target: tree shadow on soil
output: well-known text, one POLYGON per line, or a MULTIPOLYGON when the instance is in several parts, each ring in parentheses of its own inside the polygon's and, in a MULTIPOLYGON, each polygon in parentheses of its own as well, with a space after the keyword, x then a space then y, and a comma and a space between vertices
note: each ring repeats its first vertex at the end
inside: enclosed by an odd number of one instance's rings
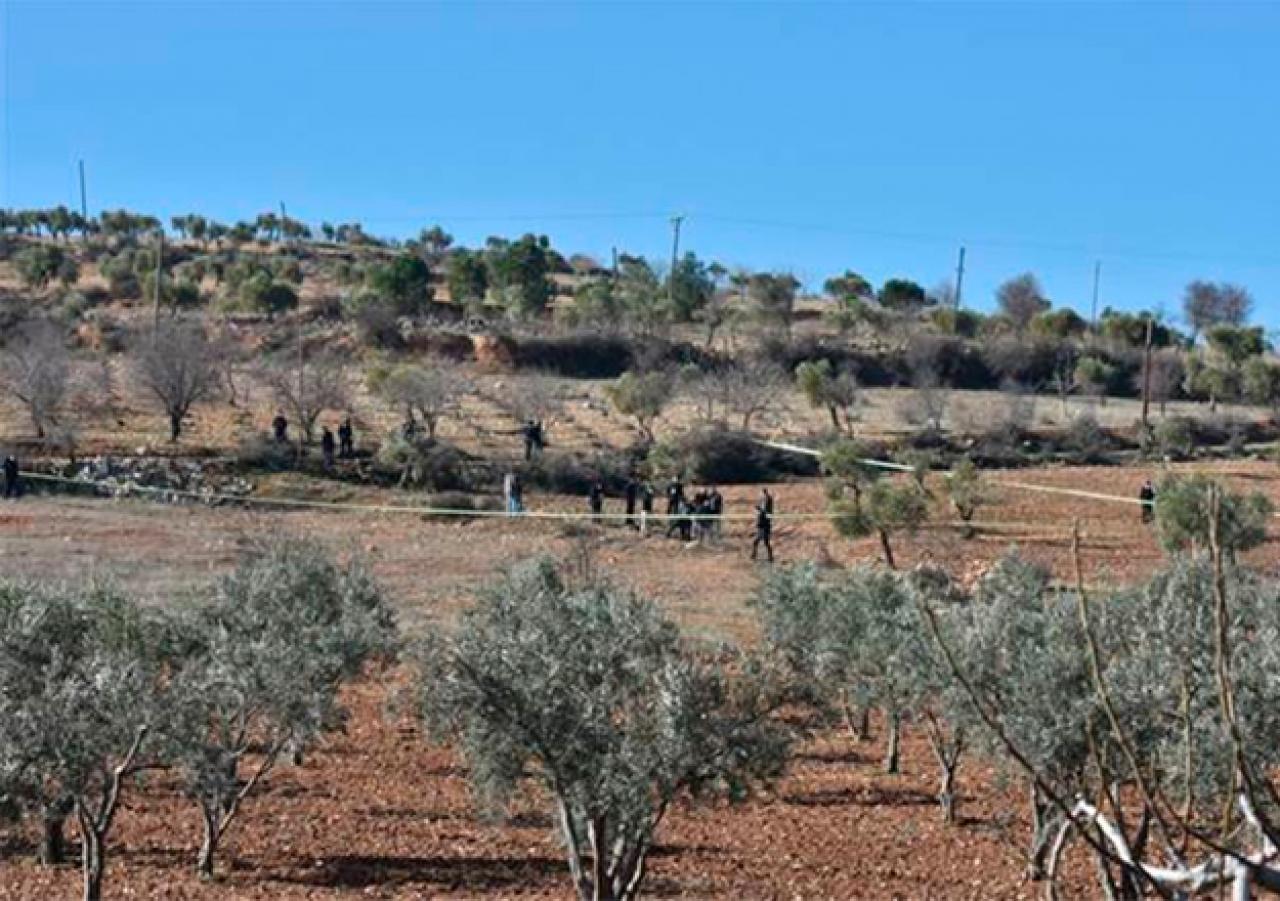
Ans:
POLYGON ((358 889, 381 886, 431 886, 473 892, 490 892, 513 886, 526 887, 564 883, 568 878, 568 867, 562 859, 547 857, 515 858, 486 857, 467 858, 346 855, 326 858, 318 867, 300 859, 289 872, 273 874, 271 881, 327 888, 358 889))
POLYGON ((841 806, 874 807, 880 806, 897 807, 936 806, 938 802, 934 796, 915 789, 874 787, 863 789, 845 788, 825 789, 798 795, 788 796, 782 799, 785 803, 803 807, 837 807, 841 806))

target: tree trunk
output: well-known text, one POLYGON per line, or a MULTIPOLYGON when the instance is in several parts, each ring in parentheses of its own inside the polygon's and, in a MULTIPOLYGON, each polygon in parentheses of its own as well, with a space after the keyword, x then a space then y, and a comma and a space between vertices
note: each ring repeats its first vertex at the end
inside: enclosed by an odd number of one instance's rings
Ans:
POLYGON ((202 838, 196 865, 197 874, 201 880, 213 880, 215 859, 218 843, 217 814, 202 808, 202 838))
POLYGON ((87 825, 83 816, 81 822, 83 890, 83 901, 101 901, 103 876, 105 868, 105 857, 102 839, 91 826, 87 825))
POLYGON ((170 414, 170 439, 171 443, 177 443, 180 437, 182 428, 182 416, 179 414, 170 414))
POLYGON ((837 432, 841 431, 841 426, 838 413, 838 409, 834 404, 828 406, 828 410, 832 423, 833 427, 837 432))
POLYGON ((889 730, 886 751, 883 763, 883 769, 886 774, 897 774, 900 770, 900 714, 896 709, 890 711, 887 718, 889 730))
POLYGON ((62 812, 47 811, 41 816, 41 837, 38 849, 38 862, 43 866, 53 866, 65 863, 64 816, 62 812))
POLYGON ((942 776, 938 797, 942 812, 943 821, 950 825, 956 824, 956 799, 954 790, 957 760, 942 764, 942 776))
POLYGON ((889 538, 888 531, 879 528, 878 532, 884 556, 885 561, 890 569, 896 569, 896 564, 889 538))
POLYGON ((870 705, 863 705, 860 712, 856 736, 859 741, 864 742, 869 741, 871 737, 870 714, 870 705))

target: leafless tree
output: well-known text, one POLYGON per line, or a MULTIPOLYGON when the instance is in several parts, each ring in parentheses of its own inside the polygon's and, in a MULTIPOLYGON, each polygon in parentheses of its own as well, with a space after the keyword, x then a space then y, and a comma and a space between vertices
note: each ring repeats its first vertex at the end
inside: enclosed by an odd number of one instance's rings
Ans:
POLYGON ((767 413, 778 405, 792 384, 784 369, 772 362, 758 357, 749 357, 729 366, 701 374, 688 387, 691 396, 699 401, 698 406, 703 419, 714 420, 725 414, 733 415, 742 431, 749 431, 755 418, 767 413))
POLYGON ((1183 302, 1184 316, 1192 331, 1193 339, 1213 326, 1220 324, 1240 326, 1247 322, 1253 310, 1253 299, 1247 288, 1229 283, 1219 283, 1197 280, 1190 282, 1185 290, 1183 302))
POLYGON ((1008 280, 999 286, 996 293, 997 302, 1001 312, 1012 324, 1019 333, 1024 332, 1036 315, 1048 309, 1050 304, 1043 291, 1037 278, 1032 273, 1025 273, 1008 280))
POLYGON ((160 406, 168 419, 171 441, 176 442, 181 436, 183 421, 195 404, 209 399, 215 395, 219 386, 222 371, 218 350, 198 325, 180 320, 160 321, 154 332, 139 338, 134 355, 135 376, 139 384, 160 406))
POLYGON ((31 320, 19 326, 0 354, 0 384, 25 407, 38 437, 44 440, 48 425, 55 423, 68 395, 72 373, 71 361, 62 330, 46 320, 31 320))
POLYGON ((377 383, 377 393, 391 405, 403 409, 408 422, 415 422, 418 417, 425 423, 429 440, 434 440, 439 422, 443 419, 458 412, 465 397, 472 387, 467 380, 447 364, 425 365, 404 364, 395 368, 377 383))
MULTIPOLYGON (((1161 416, 1166 414, 1168 401, 1175 396, 1185 376, 1185 369, 1180 352, 1173 349, 1165 349, 1152 354, 1150 362, 1149 385, 1149 399, 1159 404, 1161 416)), ((1139 392, 1141 389, 1142 374, 1140 370, 1136 376, 1139 392)))
POLYGON ((521 422, 541 422, 545 432, 564 415, 565 401, 562 388, 552 376, 542 373, 533 373, 511 384, 505 395, 505 405, 513 417, 521 422))
POLYGON ((263 380, 271 389, 279 403, 300 426, 306 444, 313 443, 316 422, 323 412, 343 410, 349 407, 349 394, 346 373, 340 360, 329 356, 320 356, 303 362, 300 367, 296 362, 288 363, 281 361, 265 370, 263 380))

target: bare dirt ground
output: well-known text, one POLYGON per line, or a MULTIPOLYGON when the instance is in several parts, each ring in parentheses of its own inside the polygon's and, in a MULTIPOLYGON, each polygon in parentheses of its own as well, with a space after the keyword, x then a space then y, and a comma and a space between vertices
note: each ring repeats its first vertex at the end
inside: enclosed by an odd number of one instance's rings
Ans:
MULTIPOLYGON (((353 715, 348 734, 335 737, 302 767, 278 772, 230 835, 221 881, 202 885, 191 872, 198 819, 163 776, 151 778, 128 797, 108 878, 109 897, 203 899, 568 897, 566 869, 539 798, 530 793, 507 823, 488 822, 475 811, 460 763, 448 750, 432 749, 409 722, 389 716, 387 702, 399 677, 365 681, 349 692, 353 715)), ((450 522, 390 514, 282 513, 36 496, 0 506, 0 574, 68 577, 94 571, 119 579, 159 603, 182 603, 184 594, 230 565, 244 536, 272 529, 304 533, 366 556, 401 608, 407 628, 457 609, 495 568, 536 553, 564 554, 586 539, 600 564, 662 602, 696 635, 750 642, 757 634, 748 600, 765 569, 746 560, 747 522, 734 521, 719 546, 700 548, 614 526, 568 527, 555 521, 504 518, 450 522)), ((978 763, 961 772, 962 825, 946 828, 931 805, 933 763, 920 736, 909 727, 903 776, 883 776, 877 768, 878 743, 860 745, 831 730, 806 745, 791 772, 774 789, 737 807, 678 808, 660 835, 648 894, 660 897, 732 898, 1007 899, 1040 897, 1041 887, 1024 881, 1022 792, 978 763)), ((896 543, 902 565, 931 560, 962 576, 974 576, 1012 546, 1068 578, 1070 524, 1081 521, 1087 579, 1103 583, 1131 579, 1157 566, 1161 553, 1132 506, 1006 489, 979 516, 979 536, 966 542, 947 526, 941 508, 932 527, 896 543)), ((30 835, 0 829, 0 899, 74 898, 79 891, 76 869, 41 870, 29 864, 30 835)), ((780 520, 776 537, 779 565, 816 559, 843 566, 876 555, 874 542, 842 542, 822 519, 780 520)), ((1132 496, 1149 469, 1060 468, 989 474, 993 478, 1132 496)), ((1280 501, 1280 473, 1272 463, 1201 464, 1240 488, 1257 489, 1280 501)), ((818 483, 774 485, 780 514, 819 512, 824 501, 818 483)), ((1086 866, 1076 861, 1065 896, 1094 897, 1086 866)), ((746 512, 757 488, 729 487, 729 512, 746 512)), ((580 509, 581 499, 534 496, 533 509, 580 509)), ((1253 553, 1252 564, 1274 568, 1280 547, 1274 540, 1253 553)), ((389 491, 351 499, 395 501, 389 491)))

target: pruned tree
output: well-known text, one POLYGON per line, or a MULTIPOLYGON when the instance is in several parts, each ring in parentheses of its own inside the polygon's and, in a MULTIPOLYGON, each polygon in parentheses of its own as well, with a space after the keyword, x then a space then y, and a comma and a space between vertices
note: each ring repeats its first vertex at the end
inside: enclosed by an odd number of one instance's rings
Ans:
POLYGON ((272 391, 279 405, 289 413, 291 419, 299 424, 306 444, 313 444, 316 422, 325 411, 343 411, 351 405, 347 373, 342 361, 333 356, 322 355, 299 362, 282 359, 263 370, 262 380, 272 391))
POLYGON ((947 494, 953 508, 963 524, 962 536, 967 539, 972 538, 975 533, 972 521, 979 508, 990 502, 990 493, 978 469, 971 459, 966 457, 957 462, 946 480, 947 494))
POLYGON ((714 421, 724 414, 736 416, 738 426, 744 431, 750 431, 753 420, 776 408, 791 385, 784 368, 762 357, 749 357, 709 371, 700 371, 688 385, 690 398, 696 400, 705 420, 714 421))
POLYGON ((37 437, 44 440, 48 426, 57 422, 72 386, 72 362, 62 330, 48 320, 29 320, 19 325, 0 351, 0 382, 7 394, 20 402, 26 410, 37 437))
POLYGON ((155 612, 145 610, 109 587, 92 584, 61 588, 9 582, 0 586, 0 769, 11 790, 42 823, 42 852, 52 859, 60 854, 63 818, 73 815, 79 828, 84 901, 100 901, 111 831, 130 776, 151 760, 153 739, 168 710, 166 631, 155 612))
POLYGON ((862 399, 857 381, 851 372, 836 373, 828 360, 823 359, 815 361, 807 361, 798 365, 795 372, 796 385, 812 407, 827 410, 834 430, 851 435, 862 399))
POLYGON ((784 341, 790 341, 796 298, 801 283, 791 273, 758 273, 748 277, 747 292, 756 317, 765 328, 780 334, 784 341))
POLYGON ((451 634, 434 632, 418 652, 418 706, 431 733, 439 739, 458 737, 478 795, 491 807, 502 810, 525 778, 537 779, 553 807, 576 896, 583 901, 631 901, 643 888, 647 858, 668 808, 682 795, 741 794, 751 781, 778 776, 786 759, 789 738, 769 715, 779 701, 753 667, 738 657, 733 673, 689 650, 676 627, 653 603, 611 586, 589 571, 569 575, 545 560, 520 566, 486 589, 451 634))
POLYGON ((1229 283, 1196 280, 1189 283, 1184 291, 1183 304, 1184 317, 1191 330, 1192 341, 1215 325, 1223 325, 1239 327, 1247 323, 1253 308, 1253 298, 1245 287, 1229 283))
POLYGON ((337 690, 371 658, 390 658, 396 646, 394 613, 368 573, 357 563, 341 565, 318 543, 288 537, 268 539, 249 547, 232 573, 217 582, 208 600, 192 612, 182 625, 184 664, 174 681, 175 713, 167 734, 167 758, 178 768, 185 792, 199 808, 203 832, 196 868, 201 878, 212 878, 221 841, 251 795, 288 752, 297 752, 344 721, 337 690))
POLYGON ((160 407, 168 420, 170 440, 177 443, 181 435, 184 420, 195 405, 213 397, 218 390, 222 369, 217 345, 209 340, 199 325, 178 320, 161 321, 150 335, 139 337, 134 348, 133 367, 137 383, 160 407))
POLYGON ((1220 488, 1212 478, 1204 474, 1194 473, 1186 475, 1171 475, 1161 479, 1157 486, 1155 510, 1157 531, 1162 547, 1169 553, 1207 551, 1210 543, 1210 526, 1214 525, 1219 531, 1218 539, 1228 555, 1256 547, 1266 540, 1268 520, 1273 510, 1271 501, 1259 492, 1241 495, 1233 494, 1222 495, 1220 488), (1218 496, 1216 519, 1210 519, 1210 500, 1218 496))
POLYGON ((634 419, 642 437, 648 444, 654 441, 653 425, 662 415, 673 397, 675 388, 674 381, 668 373, 656 371, 643 372, 627 371, 614 384, 606 387, 606 395, 619 413, 634 419))

